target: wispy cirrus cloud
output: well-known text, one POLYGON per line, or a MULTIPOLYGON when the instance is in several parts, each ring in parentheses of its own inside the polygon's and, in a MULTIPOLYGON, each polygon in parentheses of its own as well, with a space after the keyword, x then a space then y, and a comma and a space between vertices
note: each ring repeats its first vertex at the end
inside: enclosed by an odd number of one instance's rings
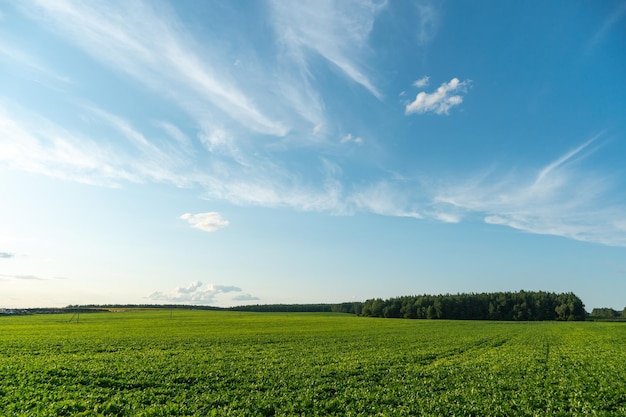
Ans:
MULTIPOLYGON (((172 99, 196 118, 205 118, 210 114, 217 111, 241 126, 258 133, 282 136, 287 132, 286 126, 260 109, 228 74, 223 66, 213 66, 199 53, 200 48, 182 28, 175 15, 164 7, 156 7, 154 3, 140 2, 118 2, 114 4, 93 2, 74 2, 61 0, 53 2, 35 1, 23 7, 32 15, 48 24, 50 29, 65 36, 70 42, 78 44, 84 51, 112 69, 126 74, 165 97, 172 99)), ((212 116, 211 121, 219 120, 212 116)))
POLYGON ((70 131, 46 119, 13 105, 10 113, 0 101, 0 161, 12 168, 59 178, 100 185, 112 185, 119 180, 138 182, 140 178, 128 169, 118 155, 79 133, 70 131))
POLYGON ((376 97, 381 98, 382 94, 365 73, 362 57, 367 51, 367 41, 377 14, 385 5, 370 1, 342 1, 328 0, 306 3, 297 3, 275 0, 271 2, 274 25, 275 29, 285 48, 285 52, 290 60, 299 66, 302 74, 310 77, 309 54, 313 51, 335 65, 348 77, 365 88, 376 97))
MULTIPOLYGON (((191 117, 197 136, 189 137, 174 123, 167 121, 150 122, 164 133, 171 143, 160 141, 134 118, 132 124, 124 113, 119 115, 100 104, 83 104, 78 110, 87 112, 109 131, 109 137, 94 136, 93 131, 52 122, 32 111, 27 117, 6 117, 4 146, 12 151, 1 156, 15 167, 58 177, 105 185, 116 185, 121 181, 154 181, 174 183, 179 186, 200 185, 211 196, 245 204, 288 205, 309 209, 314 207, 337 208, 336 193, 328 194, 328 185, 306 180, 272 155, 275 150, 283 151, 282 138, 294 129, 293 140, 320 143, 337 134, 327 122, 320 93, 313 87, 314 65, 307 59, 312 54, 321 56, 338 67, 350 79, 379 97, 379 92, 364 72, 367 40, 377 13, 385 4, 333 2, 292 5, 276 2, 266 11, 276 30, 276 42, 284 47, 276 61, 268 60, 262 66, 250 55, 236 60, 236 77, 231 64, 232 55, 220 50, 218 44, 201 45, 179 23, 173 10, 158 2, 110 3, 58 1, 60 2, 32 1, 19 5, 27 15, 104 65, 156 93, 161 100, 172 103, 191 117), (307 126, 299 125, 302 120, 309 122, 307 126)), ((247 39, 248 51, 255 51, 254 41, 247 39)), ((362 139, 355 137, 350 142, 361 143, 362 139)))
POLYGON ((622 3, 618 2, 612 12, 607 16, 602 25, 587 42, 585 46, 585 52, 590 53, 596 46, 600 44, 607 35, 609 33, 615 28, 618 23, 626 18, 626 3, 622 3))
MULTIPOLYGON (((200 175, 185 171, 179 163, 157 175, 151 171, 152 163, 148 160, 146 167, 137 155, 110 154, 106 146, 53 125, 18 123, 0 109, 0 160, 20 169, 73 180, 102 185, 114 185, 122 181, 140 182, 146 180, 175 182, 175 178, 184 178, 188 183, 204 187, 209 197, 239 204, 272 207, 286 206, 302 210, 327 211, 340 214, 349 214, 362 211, 388 216, 437 219, 444 222, 455 223, 480 217, 487 223, 502 225, 532 233, 556 235, 578 240, 626 247, 626 208, 618 202, 599 206, 598 201, 609 201, 613 185, 607 178, 587 173, 577 165, 593 153, 594 137, 534 171, 502 173, 496 171, 465 180, 445 184, 436 189, 403 178, 399 187, 394 179, 348 187, 341 178, 341 169, 330 162, 321 165, 325 179, 320 184, 305 184, 286 170, 267 162, 261 164, 269 169, 256 166, 224 166, 222 172, 219 164, 200 175), (40 126, 33 131, 33 125, 40 126)), ((227 226, 228 222, 216 213, 186 214, 181 217, 199 230, 212 231, 227 226)), ((143 139, 131 137, 139 133, 131 130, 126 134, 139 143, 138 149, 150 155, 151 146, 143 147, 143 139)), ((132 128, 122 124, 122 131, 132 128)))
POLYGON ((348 197, 349 201, 356 209, 365 211, 380 215, 398 217, 406 217, 420 219, 424 217, 416 208, 419 204, 413 195, 396 186, 388 181, 380 181, 369 186, 356 190, 348 197))
POLYGON ((125 181, 139 183, 146 181, 167 182, 182 186, 198 181, 195 174, 188 168, 193 159, 180 152, 179 147, 172 147, 167 144, 155 145, 126 121, 120 117, 104 111, 93 106, 85 107, 83 116, 95 115, 105 128, 105 133, 95 135, 65 128, 51 121, 11 103, 0 102, 0 161, 15 169, 91 184, 110 186, 116 186, 125 181), (114 145, 118 137, 126 139, 133 147, 122 147, 114 145))
POLYGON ((433 40, 438 30, 440 23, 440 15, 434 3, 430 1, 422 1, 415 4, 418 13, 417 28, 416 27, 418 45, 424 46, 433 40))
MULTIPOLYGON (((418 93, 414 101, 406 105, 405 112, 407 115, 415 113, 421 114, 431 112, 439 115, 448 114, 451 108, 459 105, 464 101, 460 94, 465 92, 470 82, 468 81, 461 81, 457 78, 453 78, 449 82, 445 82, 432 93, 427 93, 423 91, 418 93)), ((420 85, 414 84, 419 87, 423 87, 424 77, 416 82, 420 85)))
MULTIPOLYGON (((597 206, 609 194, 612 186, 601 178, 573 168, 573 163, 591 148, 586 144, 531 173, 486 176, 473 182, 461 181, 435 190, 407 180, 403 186, 379 173, 370 173, 370 180, 354 183, 341 175, 341 168, 327 154, 294 150, 289 140, 301 142, 359 144, 364 148, 375 141, 350 134, 342 136, 325 111, 323 92, 316 88, 316 65, 331 63, 342 77, 378 98, 383 97, 368 63, 371 52, 368 40, 377 16, 386 3, 326 1, 307 4, 273 1, 263 17, 274 27, 275 38, 269 37, 274 55, 259 65, 253 54, 258 44, 248 43, 246 53, 236 59, 214 45, 202 45, 180 25, 174 11, 156 2, 49 2, 41 1, 25 2, 19 6, 50 30, 125 79, 140 85, 180 113, 191 128, 182 130, 183 123, 168 121, 162 115, 144 114, 138 117, 106 109, 103 103, 76 105, 76 119, 85 119, 102 127, 104 133, 62 123, 38 110, 23 111, 10 102, 0 102, 0 161, 11 168, 92 184, 116 186, 124 182, 156 182, 201 188, 206 196, 239 204, 273 207, 280 206, 345 214, 363 211, 382 215, 429 218, 451 223, 477 216, 490 223, 505 225, 535 233, 545 233, 610 244, 622 244, 625 221, 618 205, 597 206), (307 160, 305 170, 288 161, 292 153, 307 160)), ((470 82, 454 78, 433 91, 421 91, 405 108, 405 114, 447 114, 462 103, 470 82)), ((439 16, 432 3, 418 1, 416 29, 420 45, 429 42, 437 31, 439 16)), ((34 71, 46 67, 5 47, 0 53, 34 71)), ((189 212, 187 219, 214 231, 224 219, 199 219, 189 212)), ((620 8, 605 24, 610 31, 623 14, 620 8)), ((430 84, 430 77, 423 77, 412 85, 425 90, 430 84)))
MULTIPOLYGON (((20 108, 13 103, 8 103, 9 111, 0 101, 0 162, 11 168, 94 185, 117 187, 125 182, 140 183, 151 181, 174 184, 178 186, 196 186, 202 188, 208 197, 240 204, 275 207, 286 206, 304 210, 327 210, 337 212, 343 211, 340 191, 331 171, 321 183, 306 183, 297 175, 265 155, 243 155, 237 160, 221 159, 215 156, 200 155, 182 150, 171 143, 179 141, 173 137, 170 142, 155 141, 153 137, 143 133, 121 117, 92 106, 78 106, 75 111, 80 115, 103 126, 103 133, 93 135, 62 127, 53 122, 31 112, 20 108), (208 160, 199 167, 199 157, 208 160), (116 146, 121 141, 126 142, 127 146, 116 146)), ((169 124, 170 133, 175 132, 176 126, 169 124)), ((320 169, 325 171, 324 162, 320 161, 320 169)))
POLYGON ((178 146, 177 149, 181 149, 188 154, 193 154, 194 151, 191 139, 177 127, 171 123, 164 121, 159 121, 154 124, 159 127, 165 132, 173 139, 177 142, 178 146))
POLYGON ((47 66, 34 56, 33 56, 22 49, 7 44, 0 40, 0 57, 3 57, 3 61, 10 62, 14 65, 18 65, 23 69, 32 73, 35 79, 41 78, 53 81, 53 83, 48 85, 58 88, 59 85, 69 84, 72 82, 70 78, 60 74, 47 66))
POLYGON ((215 302, 217 297, 221 294, 236 292, 242 292, 241 288, 234 286, 215 285, 209 284, 206 286, 200 281, 195 281, 190 283, 187 287, 179 287, 170 292, 155 291, 146 298, 158 301, 185 303, 209 304, 215 302))
POLYGON ((618 228, 626 221, 626 206, 618 201, 611 204, 598 205, 598 201, 611 201, 610 194, 612 187, 611 183, 605 176, 593 175, 577 168, 576 164, 589 155, 589 146, 597 140, 596 136, 558 158, 552 162, 530 173, 489 174, 479 176, 472 180, 442 187, 435 193, 432 204, 442 212, 446 210, 453 210, 466 216, 481 216, 486 223, 506 226, 531 233, 560 236, 577 240, 616 246, 626 246, 626 230, 618 228))

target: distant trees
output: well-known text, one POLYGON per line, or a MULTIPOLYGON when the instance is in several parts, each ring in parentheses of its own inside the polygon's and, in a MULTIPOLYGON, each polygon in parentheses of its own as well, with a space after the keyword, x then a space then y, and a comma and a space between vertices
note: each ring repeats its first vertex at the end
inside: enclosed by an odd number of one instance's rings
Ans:
POLYGON ((363 303, 361 302, 343 302, 345 303, 335 304, 331 305, 331 311, 339 313, 346 313, 358 315, 362 315, 361 314, 363 303))
POLYGON ((375 317, 426 319, 463 319, 486 320, 584 320, 586 315, 583 302, 573 293, 532 292, 520 291, 514 292, 480 293, 459 294, 406 296, 392 298, 385 300, 378 298, 365 301, 362 306, 361 315, 375 317))
MULTIPOLYGON (((303 304, 267 304, 245 305, 225 308, 210 306, 186 305, 81 305, 80 310, 92 311, 116 308, 154 308, 220 310, 262 312, 324 312, 345 313, 368 317, 423 319, 438 319, 528 321, 560 320, 562 321, 585 320, 587 314, 582 300, 573 293, 531 292, 523 291, 515 292, 475 293, 456 294, 403 296, 386 299, 375 298, 362 302, 303 304)), ((593 319, 615 319, 626 318, 626 308, 620 312, 610 308, 594 308, 589 317, 593 319)), ((58 312, 63 312, 79 307, 70 305, 58 312)))
POLYGON ((613 319, 622 317, 626 317, 624 314, 625 310, 621 312, 615 310, 611 308, 594 308, 591 313, 589 317, 593 319, 613 319))
POLYGON ((350 314, 361 315, 363 302, 343 302, 345 303, 331 304, 322 303, 314 304, 261 304, 237 306, 227 308, 227 310, 238 311, 263 312, 325 312, 346 313, 350 314))
POLYGON ((228 308, 228 310, 240 311, 263 312, 332 312, 335 305, 331 304, 257 304, 253 305, 248 305, 232 307, 228 308))

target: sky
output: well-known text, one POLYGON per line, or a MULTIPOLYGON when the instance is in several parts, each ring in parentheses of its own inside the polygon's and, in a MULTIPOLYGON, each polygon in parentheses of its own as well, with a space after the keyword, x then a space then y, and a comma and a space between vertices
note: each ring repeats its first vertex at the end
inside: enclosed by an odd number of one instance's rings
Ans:
POLYGON ((589 310, 596 307, 625 308, 626 302, 626 1, 385 1, 321 0, 313 2, 258 0, 226 1, 0 0, 0 308, 65 306, 72 304, 141 304, 170 303, 224 306, 278 303, 332 303, 407 295, 528 290, 575 292, 589 310))

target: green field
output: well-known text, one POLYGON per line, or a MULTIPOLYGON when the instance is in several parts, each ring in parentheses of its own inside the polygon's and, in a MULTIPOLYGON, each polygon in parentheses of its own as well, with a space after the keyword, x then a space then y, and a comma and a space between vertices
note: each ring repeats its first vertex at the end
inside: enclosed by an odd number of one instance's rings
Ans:
POLYGON ((496 322, 376 319, 337 314, 251 313, 173 310, 156 310, 81 314, 79 323, 69 321, 72 315, 43 315, 0 317, 0 415, 5 416, 188 416, 271 416, 318 415, 365 416, 555 416, 626 416, 626 323, 573 322, 496 322))

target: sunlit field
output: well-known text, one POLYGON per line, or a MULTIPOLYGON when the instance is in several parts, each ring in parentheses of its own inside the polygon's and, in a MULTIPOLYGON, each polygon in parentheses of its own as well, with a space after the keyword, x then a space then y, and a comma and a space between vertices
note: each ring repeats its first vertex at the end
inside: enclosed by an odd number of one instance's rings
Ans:
POLYGON ((132 310, 120 312, 81 314, 78 323, 66 314, 0 317, 0 416, 273 416, 315 415, 368 416, 551 416, 626 415, 626 323, 570 322, 495 322, 376 319, 337 314, 257 313, 169 310, 132 310))

